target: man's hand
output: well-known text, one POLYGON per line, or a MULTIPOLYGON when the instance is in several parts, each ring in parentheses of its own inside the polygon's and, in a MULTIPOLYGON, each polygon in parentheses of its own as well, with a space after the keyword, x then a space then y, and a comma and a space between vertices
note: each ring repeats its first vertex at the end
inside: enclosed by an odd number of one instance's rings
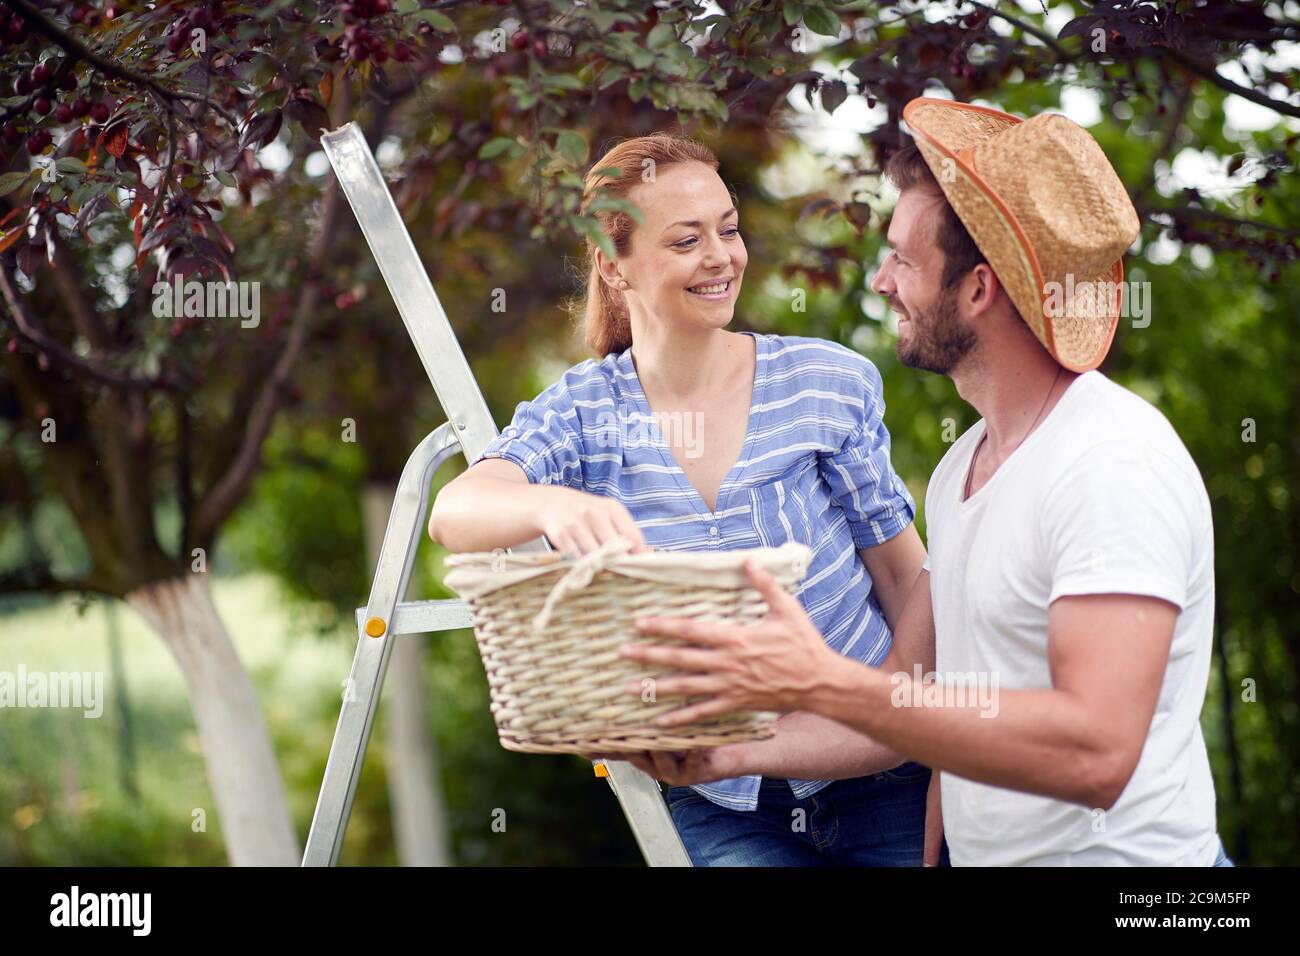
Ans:
POLYGON ((583 754, 590 760, 620 760, 628 762, 655 779, 674 786, 685 786, 716 781, 742 775, 747 772, 745 768, 749 759, 749 743, 739 743, 707 748, 702 748, 685 751, 647 751, 603 755, 583 754))
MULTIPOLYGON (((655 722, 661 726, 676 726, 709 717, 747 710, 791 711, 803 709, 802 704, 842 659, 828 647, 798 601, 778 584, 774 577, 748 560, 744 566, 751 583, 762 594, 770 610, 766 616, 752 625, 741 626, 676 618, 648 618, 637 622, 638 629, 644 633, 676 638, 698 646, 690 648, 627 644, 620 649, 622 654, 648 664, 684 671, 684 675, 655 679, 656 697, 705 695, 707 699, 660 716, 655 722)), ((641 681, 629 686, 629 693, 642 693, 641 681)))

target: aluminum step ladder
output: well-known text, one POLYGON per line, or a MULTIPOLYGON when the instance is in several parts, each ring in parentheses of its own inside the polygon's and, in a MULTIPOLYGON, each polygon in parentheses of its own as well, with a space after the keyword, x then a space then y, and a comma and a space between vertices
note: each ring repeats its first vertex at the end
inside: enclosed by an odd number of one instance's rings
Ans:
MULTIPOLYGON (((354 122, 322 135, 322 146, 367 241, 449 421, 425 437, 409 457, 398 484, 367 605, 356 612, 358 642, 303 859, 303 866, 336 865, 340 852, 394 640, 471 627, 469 610, 461 600, 404 601, 424 528, 431 479, 438 467, 458 453, 471 462, 498 434, 490 413, 363 133, 354 122)), ((691 866, 657 782, 624 760, 595 763, 596 775, 605 777, 620 804, 647 863, 652 866, 691 866)), ((544 536, 516 547, 519 551, 550 550, 544 536)))

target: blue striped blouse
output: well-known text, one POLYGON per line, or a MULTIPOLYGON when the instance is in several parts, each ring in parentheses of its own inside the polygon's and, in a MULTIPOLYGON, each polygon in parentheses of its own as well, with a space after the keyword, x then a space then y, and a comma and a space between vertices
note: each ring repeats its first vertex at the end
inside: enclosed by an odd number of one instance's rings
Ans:
MULTIPOLYGON (((733 550, 799 541, 812 547, 814 556, 797 596, 828 644, 838 652, 875 666, 889 653, 892 635, 871 589, 872 580, 855 549, 884 543, 905 529, 914 518, 914 500, 891 466, 881 376, 870 360, 837 343, 815 338, 754 334, 756 369, 746 442, 736 463, 723 480, 712 512, 676 462, 663 430, 678 427, 684 454, 692 454, 692 422, 656 418, 642 390, 629 350, 575 365, 532 402, 519 403, 511 423, 478 458, 501 457, 519 465, 533 484, 557 484, 619 499, 626 506, 653 549, 694 551, 733 550)), ((715 804, 738 810, 754 810, 762 777, 751 775, 692 787, 715 804)), ((800 799, 817 792, 830 781, 788 781, 800 799)))

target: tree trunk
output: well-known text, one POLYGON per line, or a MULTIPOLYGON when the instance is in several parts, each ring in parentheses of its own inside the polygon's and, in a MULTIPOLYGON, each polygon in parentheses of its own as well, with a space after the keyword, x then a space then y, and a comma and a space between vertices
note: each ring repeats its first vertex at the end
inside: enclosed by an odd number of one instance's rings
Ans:
POLYGON ((235 866, 297 866, 301 855, 269 735, 253 686, 212 600, 206 575, 195 574, 155 582, 128 593, 126 599, 163 639, 177 661, 186 683, 229 860, 235 866))
POLYGON ((117 599, 108 598, 102 601, 107 628, 109 649, 110 685, 115 689, 116 707, 119 719, 118 731, 115 737, 118 748, 119 778, 124 794, 135 800, 139 794, 136 778, 137 772, 134 729, 119 628, 117 599))
MULTIPOLYGON (((435 744, 427 724, 427 697, 423 680, 426 652, 424 636, 407 635, 396 638, 390 657, 383 696, 387 773, 399 862, 403 866, 447 866, 451 864, 446 816, 435 744)), ((362 504, 369 568, 375 568, 397 485, 387 482, 370 482, 362 488, 362 504)))

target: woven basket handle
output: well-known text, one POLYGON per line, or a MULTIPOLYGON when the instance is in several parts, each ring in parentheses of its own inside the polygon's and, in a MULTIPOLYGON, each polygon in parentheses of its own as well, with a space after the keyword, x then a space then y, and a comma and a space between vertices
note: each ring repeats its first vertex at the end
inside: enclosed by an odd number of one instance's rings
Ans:
POLYGON ((630 550, 633 542, 621 536, 611 539, 597 549, 579 558, 566 574, 558 580, 549 593, 541 610, 534 619, 534 628, 539 631, 546 627, 557 604, 567 596, 586 587, 600 571, 605 569, 608 564, 630 550))

